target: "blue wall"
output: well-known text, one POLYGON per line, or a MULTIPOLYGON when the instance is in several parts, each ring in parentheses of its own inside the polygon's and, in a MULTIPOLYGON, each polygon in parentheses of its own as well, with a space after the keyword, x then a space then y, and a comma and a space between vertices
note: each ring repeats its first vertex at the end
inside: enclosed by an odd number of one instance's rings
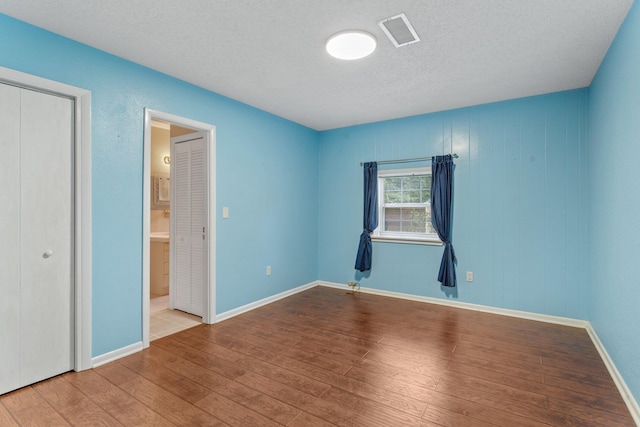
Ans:
POLYGON ((365 287, 439 298, 455 297, 464 302, 581 319, 587 319, 586 264, 585 244, 587 231, 586 206, 586 124, 587 90, 565 92, 322 132, 320 143, 319 277, 323 280, 344 283, 355 278, 365 287), (372 272, 362 276, 353 269, 362 222, 362 172, 359 162, 364 161, 418 157, 451 152, 458 153, 455 172, 453 242, 458 258, 458 287, 454 295, 447 295, 436 280, 443 247, 375 242, 372 272), (474 283, 465 282, 465 271, 474 271, 474 283))
POLYGON ((590 169, 589 238, 589 271, 592 291, 589 318, 597 333, 637 400, 640 396, 640 255, 640 138, 640 4, 635 2, 599 70, 589 90, 589 162, 590 169))
POLYGON ((92 355, 97 356, 141 340, 142 268, 143 111, 145 107, 212 124, 217 127, 217 205, 230 207, 230 219, 217 219, 217 313, 223 312, 317 279, 317 132, 70 40, 0 14, 0 65, 9 68, 87 89, 92 92, 92 137, 93 327, 92 355), (265 277, 265 265, 272 265, 273 276, 265 277))

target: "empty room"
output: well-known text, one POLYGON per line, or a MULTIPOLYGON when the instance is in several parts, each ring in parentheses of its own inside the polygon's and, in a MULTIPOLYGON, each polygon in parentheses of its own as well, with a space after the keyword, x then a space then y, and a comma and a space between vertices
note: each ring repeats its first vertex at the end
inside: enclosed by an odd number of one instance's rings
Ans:
POLYGON ((632 0, 470 0, 342 1, 278 0, 94 1, 0 0, 0 236, 0 426, 108 425, 367 426, 640 426, 640 220, 640 17, 640 5, 632 0))

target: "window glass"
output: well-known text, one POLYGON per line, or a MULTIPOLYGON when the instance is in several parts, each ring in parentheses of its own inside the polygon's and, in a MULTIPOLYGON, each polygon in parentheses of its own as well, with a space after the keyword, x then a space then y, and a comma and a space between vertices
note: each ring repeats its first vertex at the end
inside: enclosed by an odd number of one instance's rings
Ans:
POLYGON ((381 239, 400 240, 439 241, 436 233, 431 224, 430 190, 431 184, 431 172, 429 168, 392 171, 379 171, 378 177, 379 205, 379 225, 373 236, 381 239))

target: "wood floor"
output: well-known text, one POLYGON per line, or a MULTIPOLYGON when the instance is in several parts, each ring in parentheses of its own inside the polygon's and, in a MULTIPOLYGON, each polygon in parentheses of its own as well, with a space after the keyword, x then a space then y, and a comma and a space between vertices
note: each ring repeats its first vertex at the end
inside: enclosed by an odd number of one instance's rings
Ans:
POLYGON ((350 295, 340 290, 318 287, 214 325, 201 325, 153 342, 149 349, 92 370, 68 373, 0 397, 0 426, 135 425, 329 426, 565 426, 631 426, 635 425, 613 382, 585 330, 365 294, 350 295))

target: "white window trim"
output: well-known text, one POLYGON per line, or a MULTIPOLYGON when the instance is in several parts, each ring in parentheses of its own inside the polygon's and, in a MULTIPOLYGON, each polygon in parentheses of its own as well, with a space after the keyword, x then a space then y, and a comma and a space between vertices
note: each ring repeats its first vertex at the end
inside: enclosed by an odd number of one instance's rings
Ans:
MULTIPOLYGON (((442 246, 442 241, 438 238, 437 234, 430 234, 422 236, 408 235, 403 233, 383 232, 382 230, 384 218, 383 210, 384 204, 384 198, 380 191, 382 187, 382 181, 385 177, 394 176, 411 176, 420 174, 431 173, 431 167, 424 167, 420 168, 416 168, 389 170, 378 170, 378 226, 374 231, 372 235, 372 241, 379 242, 430 245, 442 246)), ((424 204, 419 203, 417 204, 398 204, 406 207, 423 206, 424 204)))

